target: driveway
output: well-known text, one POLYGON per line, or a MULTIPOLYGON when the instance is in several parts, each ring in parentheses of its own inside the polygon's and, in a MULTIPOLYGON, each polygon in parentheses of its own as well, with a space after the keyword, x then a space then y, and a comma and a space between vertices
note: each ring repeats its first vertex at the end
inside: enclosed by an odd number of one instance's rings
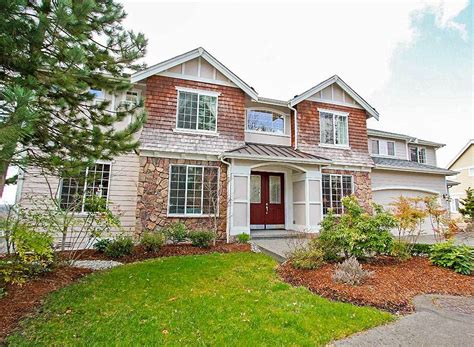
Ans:
POLYGON ((438 295, 421 295, 414 299, 416 312, 404 317, 393 323, 375 328, 342 340, 337 341, 332 345, 337 346, 439 346, 472 346, 474 342, 474 297, 462 297, 438 295))

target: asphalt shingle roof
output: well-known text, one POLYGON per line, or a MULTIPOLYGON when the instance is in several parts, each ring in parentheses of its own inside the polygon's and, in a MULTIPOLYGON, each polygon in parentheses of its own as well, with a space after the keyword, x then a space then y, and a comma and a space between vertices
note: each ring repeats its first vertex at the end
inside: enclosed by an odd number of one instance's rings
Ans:
POLYGON ((400 159, 386 158, 376 157, 372 157, 375 164, 375 168, 380 167, 399 169, 411 169, 414 171, 424 172, 423 171, 436 173, 448 175, 453 175, 457 172, 431 165, 423 164, 407 160, 400 159))

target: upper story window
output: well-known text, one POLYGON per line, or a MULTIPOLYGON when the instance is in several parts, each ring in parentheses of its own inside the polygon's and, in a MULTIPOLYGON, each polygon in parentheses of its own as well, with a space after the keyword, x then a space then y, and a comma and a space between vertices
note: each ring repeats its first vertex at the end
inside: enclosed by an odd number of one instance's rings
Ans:
POLYGON ((285 117, 282 115, 271 111, 261 110, 247 110, 247 130, 253 131, 266 132, 277 134, 285 134, 285 117))
POLYGON ((181 129, 203 131, 216 132, 217 128, 217 93, 187 90, 183 89, 178 89, 177 129, 181 129))
POLYGON ((125 100, 122 102, 126 105, 131 106, 135 106, 139 104, 139 101, 140 95, 139 91, 133 90, 131 91, 127 91, 126 95, 125 96, 125 100))
POLYGON ((409 145, 410 155, 410 160, 415 162, 422 163, 422 164, 426 163, 426 150, 424 147, 410 146, 409 145))
POLYGON ((323 144, 339 146, 345 147, 349 145, 348 122, 348 113, 335 111, 323 110, 319 109, 320 113, 320 143, 323 144))
POLYGON ((61 209, 79 212, 92 212, 87 200, 93 196, 98 196, 107 199, 109 190, 111 169, 111 163, 98 163, 93 166, 88 168, 81 173, 80 177, 76 178, 63 178, 61 182, 60 195, 59 193, 61 209))
POLYGON ((105 101, 105 92, 101 89, 90 89, 89 92, 90 95, 91 93, 94 97, 94 103, 101 102, 105 101))
POLYGON ((395 156, 395 143, 392 141, 375 140, 371 140, 371 153, 374 155, 378 155, 395 156))

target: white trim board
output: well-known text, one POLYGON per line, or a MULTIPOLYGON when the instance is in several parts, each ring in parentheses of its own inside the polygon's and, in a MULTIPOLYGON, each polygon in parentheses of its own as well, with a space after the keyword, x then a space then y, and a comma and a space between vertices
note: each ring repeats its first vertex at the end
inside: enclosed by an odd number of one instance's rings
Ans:
POLYGON ((379 113, 338 76, 334 75, 326 80, 290 100, 289 105, 293 107, 302 101, 305 100, 334 83, 338 84, 343 90, 345 92, 350 96, 361 106, 365 109, 370 117, 373 117, 378 120, 379 118, 379 113))
MULTIPOLYGON (((156 74, 162 73, 175 66, 182 64, 199 57, 203 58, 216 69, 253 99, 258 99, 258 95, 255 90, 237 76, 211 55, 203 48, 200 47, 196 49, 154 65, 146 69, 133 74, 131 77, 131 83, 135 83, 156 74)), ((181 74, 179 78, 182 78, 181 74)))

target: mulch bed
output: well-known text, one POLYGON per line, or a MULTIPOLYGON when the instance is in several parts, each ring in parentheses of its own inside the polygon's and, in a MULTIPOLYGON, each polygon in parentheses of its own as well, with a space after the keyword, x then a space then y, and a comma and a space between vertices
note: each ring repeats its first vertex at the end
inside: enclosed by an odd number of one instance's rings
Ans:
MULTIPOLYGON (((92 272, 92 270, 65 266, 60 266, 41 276, 30 280, 22 286, 16 285, 9 285, 6 289, 7 295, 0 299, 0 346, 7 335, 11 333, 18 325, 19 321, 29 315, 34 314, 47 294, 70 284, 80 278, 92 272)), ((172 245, 166 245, 160 249, 158 253, 149 252, 145 252, 141 246, 136 246, 132 255, 116 259, 112 259, 125 263, 130 263, 147 259, 162 257, 185 255, 196 255, 217 252, 221 253, 240 252, 250 251, 250 244, 233 244, 219 243, 209 248, 198 248, 188 244, 172 245)), ((104 254, 91 249, 83 251, 78 259, 85 260, 112 260, 104 254)), ((60 258, 67 259, 67 251, 58 253, 60 258)))
POLYGON ((42 302, 46 295, 54 291, 66 286, 87 274, 93 272, 88 269, 83 269, 64 266, 53 269, 51 272, 46 273, 40 277, 34 278, 21 286, 17 285, 10 285, 6 287, 7 295, 0 299, 0 345, 3 340, 12 330, 18 326, 19 320, 35 312, 37 308, 42 302))
POLYGON ((360 286, 352 286, 344 284, 336 283, 331 279, 336 264, 327 264, 316 270, 302 270, 294 269, 289 262, 281 265, 278 270, 281 277, 289 283, 298 286, 305 286, 313 292, 324 297, 334 300, 353 303, 359 305, 369 305, 395 313, 408 313, 413 311, 412 299, 419 294, 446 294, 453 295, 474 296, 474 276, 460 275, 451 270, 431 265, 427 258, 415 257, 405 262, 400 262, 392 257, 381 257, 362 264, 364 268, 375 273, 367 282, 360 286))
MULTIPOLYGON (((147 252, 140 246, 135 246, 133 253, 131 255, 119 258, 110 258, 105 254, 92 249, 82 251, 77 260, 115 260, 124 263, 130 263, 154 258, 174 256, 195 255, 207 254, 216 252, 220 253, 241 252, 245 252, 250 251, 250 245, 248 244, 226 243, 220 242, 215 245, 208 248, 203 248, 195 247, 190 244, 178 244, 176 245, 172 244, 163 246, 158 252, 147 252)), ((66 257, 69 252, 65 251, 66 252, 58 252, 59 257, 66 257)))

